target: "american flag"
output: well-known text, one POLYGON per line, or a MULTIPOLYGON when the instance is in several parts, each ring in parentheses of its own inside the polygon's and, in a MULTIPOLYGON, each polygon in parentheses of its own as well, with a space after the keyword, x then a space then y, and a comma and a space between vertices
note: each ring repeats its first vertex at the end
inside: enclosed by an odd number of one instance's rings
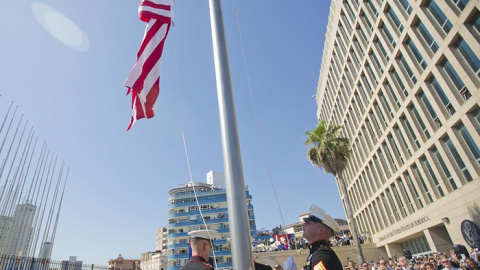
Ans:
POLYGON ((129 130, 136 120, 143 118, 151 118, 155 115, 156 101, 159 94, 159 86, 161 58, 165 41, 170 28, 173 15, 173 0, 142 0, 138 9, 138 13, 141 20, 147 23, 143 39, 137 54, 137 59, 131 71, 124 84, 128 88, 127 95, 132 93, 132 117, 127 130, 129 130))

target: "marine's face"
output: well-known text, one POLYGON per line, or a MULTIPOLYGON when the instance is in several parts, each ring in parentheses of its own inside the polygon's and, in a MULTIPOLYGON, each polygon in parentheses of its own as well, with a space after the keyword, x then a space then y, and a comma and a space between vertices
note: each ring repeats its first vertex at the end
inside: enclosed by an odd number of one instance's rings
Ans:
POLYGON ((318 233, 318 231, 321 225, 319 223, 311 221, 306 221, 303 225, 303 237, 309 241, 310 242, 313 240, 311 239, 315 239, 318 233))

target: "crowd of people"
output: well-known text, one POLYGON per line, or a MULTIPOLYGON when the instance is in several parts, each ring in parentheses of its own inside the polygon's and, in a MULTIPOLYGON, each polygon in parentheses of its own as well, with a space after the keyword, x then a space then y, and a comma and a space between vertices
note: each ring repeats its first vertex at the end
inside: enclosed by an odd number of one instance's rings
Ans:
MULTIPOLYGON (((330 237, 330 245, 333 246, 338 246, 353 245, 354 243, 353 237, 351 233, 350 232, 347 232, 343 233, 336 233, 334 236, 330 237)), ((363 232, 358 235, 358 236, 360 244, 371 243, 372 243, 371 235, 367 232, 363 232)))
POLYGON ((458 258, 452 250, 450 256, 441 252, 420 256, 416 256, 411 259, 407 259, 406 257, 394 257, 386 259, 382 258, 375 260, 370 260, 361 264, 357 269, 355 262, 349 261, 347 265, 344 266, 345 270, 439 270, 443 269, 448 270, 479 270, 480 266, 477 250, 472 250, 472 251, 469 257, 462 258, 458 258))
MULTIPOLYGON (((266 252, 287 250, 306 249, 308 248, 308 242, 303 238, 299 239, 299 238, 296 239, 292 238, 287 241, 285 240, 277 241, 270 243, 266 240, 262 243, 255 244, 252 251, 256 252, 266 252)), ((349 231, 344 233, 336 233, 334 236, 330 237, 330 246, 338 246, 353 245, 354 243, 352 234, 349 231)), ((361 244, 371 243, 371 238, 368 232, 364 233, 362 232, 359 236, 360 245, 361 244)))

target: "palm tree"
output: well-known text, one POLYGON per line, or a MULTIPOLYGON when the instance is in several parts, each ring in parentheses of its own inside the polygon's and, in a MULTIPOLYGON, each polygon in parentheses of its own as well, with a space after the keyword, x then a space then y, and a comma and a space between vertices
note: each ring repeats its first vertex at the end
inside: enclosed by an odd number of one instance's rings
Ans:
POLYGON ((342 173, 345 168, 350 157, 351 152, 350 139, 341 136, 340 131, 342 127, 331 124, 327 124, 325 120, 321 120, 315 129, 307 131, 304 134, 307 138, 305 145, 311 148, 307 151, 307 157, 313 165, 319 168, 323 168, 325 173, 332 173, 336 178, 344 198, 347 217, 350 223, 350 227, 354 241, 357 250, 358 260, 360 264, 364 262, 364 258, 358 236, 356 222, 353 215, 350 199, 348 195, 346 185, 342 173))

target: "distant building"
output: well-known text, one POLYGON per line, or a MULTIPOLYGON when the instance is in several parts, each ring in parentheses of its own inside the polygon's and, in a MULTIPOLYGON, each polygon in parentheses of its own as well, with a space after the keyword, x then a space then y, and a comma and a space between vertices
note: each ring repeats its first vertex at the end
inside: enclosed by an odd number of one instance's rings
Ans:
POLYGON ((141 255, 140 264, 140 266, 141 270, 166 270, 167 268, 167 256, 166 254, 162 254, 159 252, 146 252, 141 255))
MULTIPOLYGON (((189 261, 189 241, 188 232, 194 230, 205 229, 205 224, 201 217, 202 212, 206 224, 209 229, 217 230, 219 234, 218 238, 214 242, 215 246, 214 250, 216 256, 218 269, 231 269, 232 265, 232 260, 229 241, 227 241, 230 237, 227 203, 224 175, 220 172, 210 171, 207 175, 207 183, 201 182, 183 184, 174 189, 170 190, 169 207, 168 246, 168 270, 177 270, 189 261), (195 195, 195 193, 198 199, 198 203, 195 195)), ((252 197, 249 193, 247 186, 246 191, 247 206, 251 233, 254 238, 256 235, 256 228, 253 207, 251 203, 252 197)))
POLYGON ((168 237, 168 228, 167 226, 163 226, 165 227, 158 228, 156 232, 156 238, 155 247, 155 251, 158 251, 162 253, 162 254, 166 254, 167 253, 168 237))
POLYGON ((13 216, 0 216, 0 254, 20 256, 24 256, 29 253, 29 250, 32 240, 34 228, 32 227, 35 215, 36 207, 35 205, 28 203, 23 204, 18 204, 15 208, 13 216))
POLYGON ((62 261, 61 264, 61 270, 81 270, 82 268, 83 263, 82 261, 78 261, 76 260, 76 256, 70 256, 69 260, 67 261, 62 261))
POLYGON ((109 260, 109 264, 108 269, 111 270, 141 270, 140 265, 140 260, 136 259, 124 259, 120 253, 117 258, 109 260))
POLYGON ((51 242, 44 242, 41 247, 38 257, 39 258, 43 259, 50 258, 51 250, 51 246, 52 248, 51 242))

